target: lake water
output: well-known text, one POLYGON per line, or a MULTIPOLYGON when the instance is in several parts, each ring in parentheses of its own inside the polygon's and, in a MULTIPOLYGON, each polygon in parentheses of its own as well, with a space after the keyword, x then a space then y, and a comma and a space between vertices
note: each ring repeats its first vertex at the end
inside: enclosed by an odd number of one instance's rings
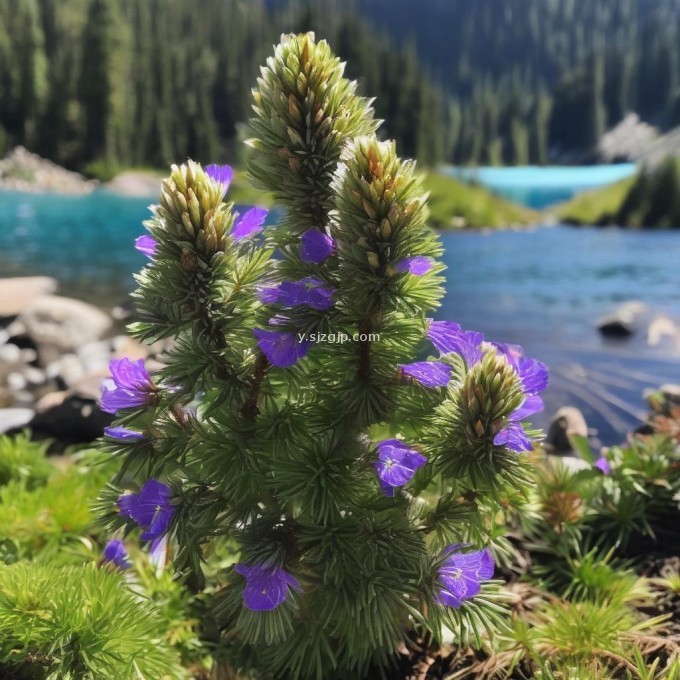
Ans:
MULTIPOLYGON (((437 317, 458 320, 464 327, 483 330, 489 339, 518 343, 551 367, 552 383, 546 395, 547 409, 540 425, 561 405, 575 405, 582 409, 604 443, 615 443, 645 415, 641 390, 668 382, 680 382, 680 356, 668 348, 649 348, 642 336, 620 343, 605 342, 595 329, 598 318, 626 300, 642 300, 656 313, 680 319, 680 235, 676 232, 641 232, 612 229, 549 227, 530 231, 462 232, 444 234, 448 294, 437 317)), ((141 223, 148 215, 148 200, 124 198, 101 192, 82 197, 0 193, 0 276, 43 274, 58 278, 63 293, 109 305, 120 303, 134 286, 131 274, 143 266, 145 258, 133 249, 134 238, 143 232, 141 223)))
POLYGON ((445 167, 444 172, 461 180, 478 182, 500 196, 514 202, 536 209, 541 209, 570 199, 578 193, 598 188, 621 180, 631 176, 636 172, 636 165, 632 163, 591 166, 562 166, 540 167, 536 166, 516 167, 491 167, 469 168, 445 167))

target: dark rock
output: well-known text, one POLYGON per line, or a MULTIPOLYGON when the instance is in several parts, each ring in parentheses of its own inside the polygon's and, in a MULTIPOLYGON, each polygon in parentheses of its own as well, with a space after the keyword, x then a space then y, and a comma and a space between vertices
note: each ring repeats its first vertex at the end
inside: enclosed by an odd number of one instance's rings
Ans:
POLYGON ((646 308, 643 303, 631 301, 621 306, 611 314, 604 317, 598 322, 598 329, 603 336, 611 338, 625 338, 629 337, 635 333, 639 325, 640 317, 646 312, 646 308))
POLYGON ((566 406, 559 409, 555 415, 548 429, 545 441, 545 445, 548 450, 555 453, 569 453, 573 451, 573 447, 569 437, 575 435, 586 438, 588 437, 588 426, 582 413, 578 408, 566 406))
POLYGON ((101 436, 105 427, 111 424, 113 416, 102 411, 94 400, 70 393, 60 393, 61 399, 51 394, 52 405, 48 407, 48 402, 43 402, 41 406, 42 412, 36 413, 29 425, 36 439, 49 438, 58 440, 60 449, 72 444, 91 442, 101 436))
POLYGON ((659 389, 659 391, 665 401, 668 403, 676 405, 680 405, 680 385, 674 384, 663 384, 659 389))

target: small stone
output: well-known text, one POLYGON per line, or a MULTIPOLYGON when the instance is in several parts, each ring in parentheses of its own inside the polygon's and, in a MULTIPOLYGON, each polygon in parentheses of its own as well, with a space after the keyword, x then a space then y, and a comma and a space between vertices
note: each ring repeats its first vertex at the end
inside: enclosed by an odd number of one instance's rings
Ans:
POLYGON ((38 348, 38 354, 43 365, 56 360, 65 352, 72 352, 85 343, 101 340, 112 326, 112 319, 97 308, 81 301, 51 295, 40 298, 26 308, 19 318, 26 328, 27 334, 35 343, 38 348))
POLYGON ((46 382, 46 376, 41 370, 31 366, 26 366, 22 372, 28 384, 32 386, 40 386, 46 382))
POLYGON ((674 341, 677 337, 680 337, 680 331, 671 318, 665 317, 658 317, 651 322, 647 331, 647 340, 649 345, 655 347, 661 344, 664 338, 668 338, 670 341, 674 341))
POLYGON ((49 365, 45 371, 48 377, 56 380, 66 387, 71 387, 86 375, 85 369, 79 358, 74 354, 64 354, 61 358, 49 365))
POLYGON ((27 380, 20 372, 14 372, 9 374, 6 378, 6 383, 10 390, 14 392, 18 392, 26 389, 27 385, 27 380))
POLYGON ((23 363, 20 348, 13 344, 5 344, 0 346, 0 362, 13 366, 23 363))
POLYGON ((69 391, 58 391, 49 393, 42 397, 35 405, 35 411, 38 413, 43 413, 57 407, 62 404, 69 394, 69 391))
POLYGON ((25 408, 0 408, 0 435, 11 430, 20 429, 26 426, 33 419, 34 415, 33 410, 25 408))
POLYGON ((545 441, 546 449, 552 452, 559 453, 568 453, 574 451, 569 437, 574 435, 586 438, 588 437, 588 429, 586 421, 582 413, 578 408, 567 406, 559 409, 555 415, 548 429, 545 441))
POLYGON ((603 336, 611 338, 627 338, 634 334, 637 329, 639 322, 641 316, 647 311, 647 307, 643 303, 635 301, 630 301, 621 306, 612 313, 602 318, 598 323, 598 329, 603 336))
POLYGON ((51 408, 47 408, 36 414, 30 425, 31 429, 37 436, 55 439, 64 447, 73 444, 91 442, 103 435, 104 427, 110 425, 113 420, 112 415, 102 412, 94 401, 69 393, 63 399, 60 403, 51 408))

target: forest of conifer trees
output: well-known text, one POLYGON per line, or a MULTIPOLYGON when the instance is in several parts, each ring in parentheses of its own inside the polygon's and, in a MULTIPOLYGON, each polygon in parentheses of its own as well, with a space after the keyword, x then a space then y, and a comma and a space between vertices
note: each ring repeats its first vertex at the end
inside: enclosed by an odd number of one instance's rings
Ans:
POLYGON ((413 0, 250 0, 202 0, 200 10, 180 0, 0 0, 0 153, 19 143, 65 166, 104 175, 124 166, 157 166, 189 156, 205 161, 238 156, 240 123, 248 117, 249 88, 260 63, 282 31, 316 30, 349 64, 349 76, 359 79, 362 91, 377 98, 377 114, 386 121, 383 134, 396 139, 401 155, 418 157, 424 164, 542 164, 566 158, 586 159, 601 135, 631 110, 663 130, 680 124, 680 0, 507 0, 500 11, 498 0, 423 0, 428 12, 415 11, 413 0))

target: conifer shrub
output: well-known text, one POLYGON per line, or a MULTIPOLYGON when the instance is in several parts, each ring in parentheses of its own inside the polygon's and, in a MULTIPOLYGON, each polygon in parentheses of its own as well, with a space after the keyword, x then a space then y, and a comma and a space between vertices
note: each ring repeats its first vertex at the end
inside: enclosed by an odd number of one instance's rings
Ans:
POLYGON ((531 482, 529 452, 535 434, 520 422, 543 407, 539 394, 547 385, 547 369, 514 346, 492 343, 453 322, 431 319, 443 294, 440 243, 427 224, 427 200, 413 162, 399 159, 393 142, 379 140, 370 101, 359 97, 327 44, 308 35, 285 36, 263 68, 253 91, 249 170, 254 185, 273 194, 283 213, 277 225, 263 228, 267 213, 258 207, 239 214, 226 198, 232 168, 189 161, 172 169, 137 247, 149 257, 134 294, 139 321, 130 326, 133 335, 144 342, 173 339, 162 366, 151 373, 142 361, 116 360, 111 365, 112 380, 102 395, 102 407, 119 418, 106 434, 106 448, 121 460, 121 470, 100 499, 101 519, 113 533, 139 529, 153 552, 168 550, 176 575, 202 598, 205 636, 223 664, 266 678, 379 678, 407 634, 439 641, 446 625, 460 644, 478 644, 505 619, 493 565, 508 558, 504 518, 531 482))

